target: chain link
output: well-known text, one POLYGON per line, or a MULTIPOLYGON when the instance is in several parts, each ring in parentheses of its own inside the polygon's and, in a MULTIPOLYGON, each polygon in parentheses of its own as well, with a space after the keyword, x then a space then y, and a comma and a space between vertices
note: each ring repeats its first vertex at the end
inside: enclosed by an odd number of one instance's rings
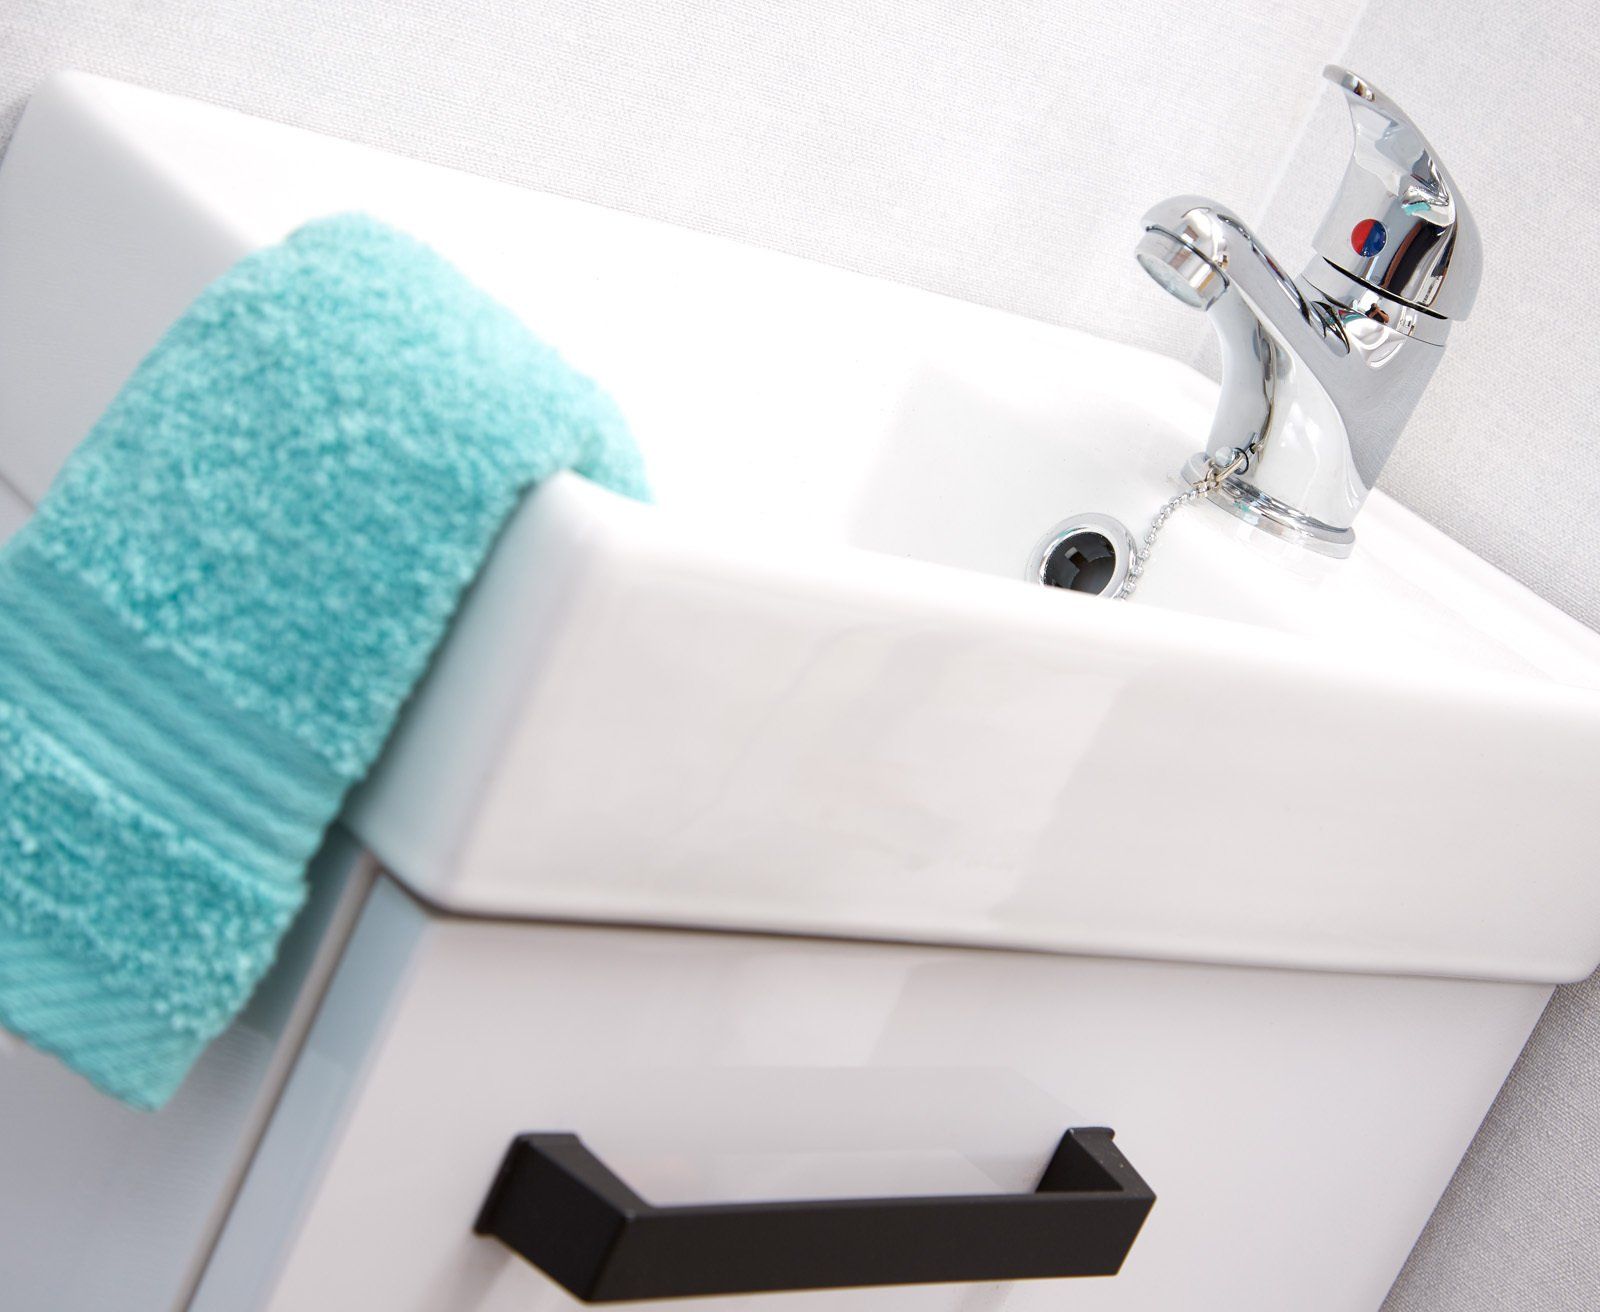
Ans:
POLYGON ((1127 600, 1135 593, 1158 537, 1172 515, 1183 506, 1211 492, 1226 478, 1244 467, 1249 458, 1247 452, 1234 447, 1231 455, 1220 451, 1210 458, 1206 472, 1187 487, 1185 491, 1169 499, 1155 514, 1143 539, 1130 563, 1127 578, 1119 595, 1120 599, 1127 600))

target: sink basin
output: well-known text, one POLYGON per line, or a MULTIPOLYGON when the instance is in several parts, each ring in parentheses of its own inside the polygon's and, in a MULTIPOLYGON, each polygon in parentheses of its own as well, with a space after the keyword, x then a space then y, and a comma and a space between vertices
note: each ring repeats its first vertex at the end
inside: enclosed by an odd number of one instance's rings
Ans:
MULTIPOLYGON (((1217 387, 1185 365, 1128 346, 553 196, 538 195, 80 74, 63 74, 34 97, 0 175, 0 473, 23 500, 34 501, 133 366, 197 290, 239 256, 318 214, 362 208, 429 240, 613 392, 632 420, 658 488, 657 506, 635 506, 568 475, 550 481, 517 514, 375 776, 351 803, 346 823, 422 898, 469 913, 702 925, 1279 966, 1553 982, 1585 977, 1599 960, 1600 639, 1376 492, 1347 562, 1303 554, 1201 504, 1172 519, 1134 603, 1049 591, 1020 580, 1038 537, 1071 512, 1110 513, 1140 533, 1209 429, 1217 387)), ((1128 257, 1126 293, 1179 314, 1128 257)))

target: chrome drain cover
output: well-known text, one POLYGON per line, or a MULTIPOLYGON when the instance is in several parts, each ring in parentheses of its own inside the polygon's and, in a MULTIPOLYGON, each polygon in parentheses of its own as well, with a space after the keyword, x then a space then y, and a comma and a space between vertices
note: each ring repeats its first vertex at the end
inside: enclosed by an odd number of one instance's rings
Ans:
POLYGON ((1135 540, 1126 526, 1112 516, 1086 512, 1063 520, 1041 539, 1030 556, 1026 578, 1046 586, 1093 595, 1116 597, 1124 591, 1135 552, 1135 540))

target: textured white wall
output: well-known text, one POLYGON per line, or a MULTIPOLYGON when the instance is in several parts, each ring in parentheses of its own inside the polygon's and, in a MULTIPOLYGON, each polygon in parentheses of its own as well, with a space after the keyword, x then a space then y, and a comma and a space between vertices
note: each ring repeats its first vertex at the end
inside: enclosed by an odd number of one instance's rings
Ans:
MULTIPOLYGON (((43 73, 71 65, 518 183, 639 212, 1204 361, 1207 330, 1146 285, 1129 256, 1136 218, 1150 201, 1178 191, 1209 192, 1255 218, 1279 255, 1295 267, 1343 165, 1344 113, 1316 75, 1325 60, 1349 61, 1414 111, 1465 189, 1484 230, 1488 269, 1475 316, 1460 334, 1384 479, 1388 489, 1526 583, 1600 628, 1600 444, 1597 354, 1585 317, 1600 282, 1600 257, 1584 207, 1599 190, 1600 55, 1587 5, 1571 0, 1505 5, 1484 0, 1147 0, 1136 6, 1057 0, 962 5, 950 0, 677 0, 340 0, 0 0, 0 138, 43 73)), ((1600 999, 1594 982, 1560 992, 1392 1296, 1389 1312, 1600 1307, 1600 1216, 1593 1177, 1600 1147, 1600 999)))
POLYGON ((1156 299, 1129 255, 1138 217, 1153 199, 1176 190, 1225 190, 1246 213, 1265 204, 1290 135, 1318 94, 1315 69, 1346 40, 1361 0, 1279 0, 1263 23, 1259 0, 1147 4, 1145 15, 1088 0, 988 0, 981 4, 904 0, 464 0, 0 0, 0 111, 15 114, 40 75, 63 66, 78 67, 555 193, 569 195, 1058 322, 1073 322, 1179 355, 1204 332, 1198 319, 1156 299), (1211 55, 1219 29, 1234 32, 1226 62, 1211 55))

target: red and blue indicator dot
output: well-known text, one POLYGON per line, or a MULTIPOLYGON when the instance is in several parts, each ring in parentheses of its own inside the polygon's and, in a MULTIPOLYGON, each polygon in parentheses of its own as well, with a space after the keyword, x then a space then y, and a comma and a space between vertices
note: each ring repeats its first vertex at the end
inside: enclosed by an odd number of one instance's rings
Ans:
POLYGON ((1368 218, 1358 222, 1351 231, 1350 238, 1351 244, 1356 253, 1364 258, 1376 255, 1383 249, 1387 234, 1384 225, 1377 220, 1368 218))

